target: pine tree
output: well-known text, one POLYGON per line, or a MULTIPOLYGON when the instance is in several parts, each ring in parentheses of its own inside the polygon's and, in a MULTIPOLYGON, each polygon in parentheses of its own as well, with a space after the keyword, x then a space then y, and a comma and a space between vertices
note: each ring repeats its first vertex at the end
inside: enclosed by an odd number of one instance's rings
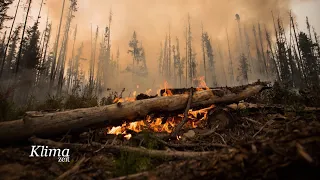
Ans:
POLYGON ((16 52, 18 45, 19 44, 17 44, 20 38, 19 37, 20 32, 22 27, 21 26, 17 26, 13 33, 12 39, 10 44, 8 48, 8 53, 5 64, 4 65, 4 69, 7 71, 12 71, 14 63, 13 61, 15 60, 16 56, 16 52))
POLYGON ((190 18, 191 20, 189 13, 188 16, 188 29, 187 33, 188 41, 187 46, 188 52, 189 72, 188 72, 190 80, 189 78, 189 80, 192 87, 194 84, 194 79, 196 76, 197 72, 196 67, 197 69, 196 57, 196 53, 194 53, 192 45, 192 36, 191 27, 190 18))
POLYGON ((65 78, 64 76, 65 68, 66 57, 68 45, 69 36, 69 32, 72 20, 74 18, 74 14, 77 10, 77 0, 70 0, 70 3, 69 10, 66 22, 64 34, 61 45, 58 59, 57 70, 56 70, 58 74, 58 82, 57 95, 61 95, 64 82, 65 78))
POLYGON ((120 70, 120 51, 118 46, 116 57, 116 72, 117 76, 119 76, 120 70))
POLYGON ((181 60, 180 53, 180 49, 179 40, 180 39, 176 38, 176 45, 175 49, 176 47, 175 62, 175 67, 177 70, 177 74, 179 78, 179 86, 182 87, 182 77, 184 73, 185 59, 186 58, 182 58, 181 60))
POLYGON ((81 58, 83 51, 83 43, 81 43, 80 47, 78 49, 77 54, 74 59, 74 63, 73 68, 71 81, 72 85, 71 84, 72 90, 72 94, 75 94, 80 84, 80 72, 79 74, 80 70, 79 71, 80 67, 80 60, 83 58, 81 58))
POLYGON ((233 84, 234 82, 234 75, 233 66, 233 62, 231 54, 230 45, 228 33, 227 29, 226 28, 226 32, 228 47, 229 62, 229 66, 228 70, 231 78, 230 79, 231 82, 229 83, 233 84))
POLYGON ((209 66, 210 75, 211 75, 212 86, 217 86, 216 73, 214 57, 213 51, 213 47, 212 47, 210 39, 207 32, 203 33, 203 38, 205 49, 206 55, 208 60, 209 66))
POLYGON ((289 67, 290 66, 287 54, 286 42, 285 37, 284 30, 280 18, 278 18, 278 30, 279 28, 277 42, 278 58, 280 69, 280 75, 282 83, 286 86, 288 86, 291 84, 292 80, 292 74, 289 67))
POLYGON ((53 86, 56 78, 57 70, 59 67, 56 66, 58 56, 58 52, 60 37, 62 21, 63 16, 65 7, 65 1, 67 0, 63 0, 63 2, 61 10, 60 20, 59 24, 58 31, 54 46, 53 54, 54 56, 51 67, 50 80, 49 88, 49 92, 51 92, 53 86))
POLYGON ((203 29, 203 23, 201 29, 202 27, 201 41, 203 42, 201 43, 202 49, 203 62, 204 68, 204 79, 207 84, 207 74, 206 59, 205 44, 205 35, 203 29))
POLYGON ((165 39, 163 51, 163 57, 162 70, 165 78, 167 79, 168 77, 168 37, 166 34, 165 39))
POLYGON ((318 66, 316 57, 313 54, 313 53, 312 49, 314 45, 311 40, 312 39, 308 38, 307 34, 300 32, 299 35, 299 46, 301 50, 303 62, 305 63, 305 67, 307 79, 307 83, 309 87, 318 87, 319 85, 319 75, 317 70, 319 69, 318 66))
POLYGON ((11 19, 11 17, 7 15, 7 11, 9 8, 9 7, 13 2, 13 0, 1 0, 0 3, 0 30, 4 29, 3 28, 3 23, 6 21, 11 19))
POLYGON ((240 68, 239 66, 241 80, 242 82, 242 84, 247 84, 248 82, 248 70, 249 68, 246 56, 243 54, 241 54, 240 59, 240 68))
POLYGON ((135 67, 135 65, 138 60, 138 59, 140 52, 138 46, 139 41, 137 39, 137 35, 135 31, 134 30, 132 37, 132 38, 129 43, 129 47, 132 48, 128 50, 128 53, 131 53, 133 59, 132 62, 132 70, 131 68, 132 73, 132 77, 134 77, 135 67))
POLYGON ((29 95, 33 95, 36 81, 37 69, 41 58, 40 53, 40 48, 39 43, 40 33, 38 29, 38 23, 36 22, 33 26, 28 28, 26 32, 26 36, 22 45, 21 52, 21 68, 19 74, 21 75, 20 84, 20 88, 24 88, 24 93, 21 98, 22 102, 20 103, 26 103, 27 100, 29 95))
POLYGON ((265 70, 263 62, 262 54, 260 48, 259 49, 259 44, 257 36, 256 28, 254 24, 253 27, 253 33, 255 42, 256 54, 257 52, 256 57, 257 61, 256 63, 258 68, 257 69, 259 74, 263 76, 264 74, 265 76, 265 70))
POLYGON ((280 73, 278 69, 278 66, 275 54, 274 55, 274 51, 272 47, 270 34, 267 30, 265 26, 265 29, 266 39, 268 46, 267 54, 269 59, 270 59, 269 72, 271 74, 276 73, 276 80, 279 81, 280 81, 280 73))
MULTIPOLYGON (((25 42, 26 42, 24 38, 27 25, 28 19, 29 14, 31 5, 32 4, 32 0, 30 0, 27 2, 28 6, 26 13, 26 15, 25 19, 22 33, 20 43, 18 54, 16 65, 15 72, 15 78, 16 78, 19 72, 20 65, 20 61, 22 56, 22 52, 24 47, 25 42)), ((34 24, 38 25, 37 23, 34 24)))
POLYGON ((163 67, 162 69, 163 65, 163 47, 161 42, 160 45, 160 51, 158 59, 158 71, 161 76, 163 76, 163 67))
POLYGON ((0 68, 1 66, 1 70, 0 70, 2 74, 4 63, 3 59, 5 59, 6 54, 5 56, 6 47, 5 43, 6 35, 7 31, 4 32, 6 33, 4 33, 2 38, 0 40, 0 59, 2 60, 1 64, 0 68))
POLYGON ((22 50, 22 64, 21 62, 22 67, 26 68, 27 69, 36 69, 36 68, 40 61, 41 56, 40 55, 40 50, 39 43, 40 33, 38 29, 38 23, 35 23, 33 26, 28 29, 26 34, 25 43, 22 50))
MULTIPOLYGON (((1 62, 0 77, 1 78, 5 62, 6 62, 7 52, 9 44, 11 39, 11 35, 14 28, 15 22, 17 15, 19 7, 21 0, 18 0, 16 10, 15 8, 15 13, 13 19, 10 29, 10 30, 7 41, 5 45, 5 48, 3 53, 2 62, 0 61, 1 62)), ((1 56, 1 51, 0 53, 0 58, 1 56)))

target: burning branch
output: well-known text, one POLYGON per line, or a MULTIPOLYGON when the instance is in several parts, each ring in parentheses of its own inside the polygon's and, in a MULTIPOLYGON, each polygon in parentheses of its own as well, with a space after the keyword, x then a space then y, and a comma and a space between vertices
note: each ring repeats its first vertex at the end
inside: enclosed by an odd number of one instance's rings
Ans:
POLYGON ((183 126, 188 120, 188 113, 191 105, 193 93, 193 89, 191 86, 190 90, 189 97, 186 108, 184 114, 183 122, 182 120, 175 129, 173 133, 171 134, 171 138, 173 138, 177 137, 177 136, 179 132, 183 126))

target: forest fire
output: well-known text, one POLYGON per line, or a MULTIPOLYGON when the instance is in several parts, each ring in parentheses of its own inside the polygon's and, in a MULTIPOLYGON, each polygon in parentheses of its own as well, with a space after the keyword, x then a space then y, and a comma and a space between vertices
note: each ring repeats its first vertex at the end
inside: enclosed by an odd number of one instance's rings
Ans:
POLYGON ((155 0, 123 1, 83 0, 0 0, 0 158, 0 179, 93 179, 215 179, 282 179, 315 179, 320 176, 320 119, 320 96, 318 92, 320 77, 320 42, 317 13, 320 1, 274 0, 201 1, 197 0, 164 0, 159 3, 155 0), (49 153, 40 152, 41 148, 49 153))

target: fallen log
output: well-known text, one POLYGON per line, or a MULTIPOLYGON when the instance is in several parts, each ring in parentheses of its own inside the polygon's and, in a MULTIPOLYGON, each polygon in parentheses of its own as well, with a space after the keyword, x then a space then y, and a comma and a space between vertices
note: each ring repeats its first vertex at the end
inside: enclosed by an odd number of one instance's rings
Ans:
MULTIPOLYGON (((222 96, 225 94, 230 93, 237 93, 242 91, 248 87, 252 85, 267 84, 269 84, 269 82, 261 82, 258 80, 257 82, 250 84, 238 86, 230 87, 227 86, 223 87, 201 87, 195 88, 199 91, 206 90, 211 90, 217 94, 217 95, 222 96)), ((189 93, 190 89, 191 88, 168 88, 164 89, 161 89, 160 92, 160 96, 174 95, 179 94, 185 94, 189 93)))
MULTIPOLYGON (((34 135, 41 137, 48 137, 63 134, 69 131, 85 131, 89 128, 112 126, 117 126, 122 124, 125 122, 131 122, 137 120, 137 118, 143 118, 147 115, 153 112, 171 112, 184 110, 188 100, 188 94, 180 94, 182 95, 177 95, 140 100, 132 102, 124 102, 105 106, 88 108, 84 108, 66 111, 50 113, 32 112, 26 113, 23 119, 0 123, 0 142, 9 142, 26 139, 34 135)), ((189 107, 209 106, 213 104, 229 104, 236 103, 258 93, 268 87, 266 83, 260 83, 260 84, 250 85, 245 89, 237 93, 224 94, 223 96, 217 96, 212 90, 196 91, 192 98, 192 103, 189 107)))

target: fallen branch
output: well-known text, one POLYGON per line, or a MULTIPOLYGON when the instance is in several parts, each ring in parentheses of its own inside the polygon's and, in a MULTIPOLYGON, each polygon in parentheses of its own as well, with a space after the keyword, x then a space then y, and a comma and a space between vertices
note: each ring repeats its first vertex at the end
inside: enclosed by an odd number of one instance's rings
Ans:
POLYGON ((141 178, 145 177, 147 178, 150 173, 149 171, 144 171, 146 172, 142 172, 138 173, 125 176, 123 176, 115 178, 114 178, 108 180, 127 180, 141 178))
POLYGON ((301 107, 297 109, 291 108, 285 105, 279 104, 267 105, 269 104, 257 104, 249 103, 243 102, 245 103, 233 104, 228 105, 228 107, 234 110, 245 110, 243 109, 255 111, 256 110, 265 110, 269 112, 267 113, 277 113, 288 112, 307 113, 316 113, 320 112, 320 108, 318 107, 301 107))
POLYGON ((86 159, 87 158, 83 157, 78 161, 77 162, 71 169, 70 169, 59 176, 56 180, 61 180, 66 179, 69 175, 73 174, 79 170, 81 165, 86 159))
POLYGON ((201 143, 185 144, 177 144, 169 143, 165 141, 158 138, 155 138, 157 141, 166 146, 174 148, 184 148, 201 147, 214 147, 225 148, 229 148, 231 147, 225 144, 211 143, 201 143))
POLYGON ((92 141, 92 145, 80 144, 76 144, 66 143, 56 142, 51 140, 38 138, 37 137, 33 137, 29 139, 29 140, 35 143, 57 148, 69 148, 74 150, 78 150, 80 149, 86 151, 88 151, 93 148, 97 148, 101 151, 105 151, 113 153, 125 152, 141 154, 142 155, 151 157, 156 158, 169 158, 180 159, 199 158, 204 157, 210 155, 215 152, 209 151, 202 152, 184 151, 171 151, 157 150, 153 150, 141 148, 126 146, 122 146, 104 145, 99 143, 93 142, 92 141))
POLYGON ((38 138, 34 136, 29 138, 29 141, 34 143, 35 144, 39 144, 46 145, 50 147, 60 148, 63 149, 67 148, 68 149, 84 151, 90 151, 94 148, 101 148, 101 144, 97 143, 86 144, 74 143, 65 143, 53 141, 49 139, 44 139, 38 138))
POLYGON ((184 114, 184 116, 183 120, 179 123, 171 134, 171 136, 170 134, 171 138, 173 138, 177 137, 177 136, 179 132, 183 126, 188 120, 188 113, 191 105, 193 93, 193 89, 191 86, 189 94, 189 98, 187 104, 184 114))
MULTIPOLYGON (((180 111, 184 109, 189 97, 186 93, 185 94, 177 95, 140 100, 132 102, 124 102, 105 106, 88 108, 84 108, 66 111, 50 113, 32 112, 27 112, 24 119, 0 123, 0 142, 12 142, 16 140, 23 140, 35 135, 39 137, 49 137, 64 134, 70 130, 80 132, 87 131, 88 127, 93 128, 109 126, 117 126, 127 122, 135 121, 139 118, 143 118, 147 115, 154 112, 171 112, 180 111)), ((258 93, 267 87, 265 84, 259 84, 255 85, 251 85, 238 93, 233 93, 225 94, 221 97, 216 95, 212 90, 196 91, 193 96, 190 108, 193 108, 203 106, 209 106, 213 104, 229 104, 236 103, 258 93)))
POLYGON ((259 131, 254 134, 253 137, 254 139, 263 129, 264 128, 268 125, 270 125, 275 121, 272 120, 270 120, 264 124, 259 130, 259 131))

